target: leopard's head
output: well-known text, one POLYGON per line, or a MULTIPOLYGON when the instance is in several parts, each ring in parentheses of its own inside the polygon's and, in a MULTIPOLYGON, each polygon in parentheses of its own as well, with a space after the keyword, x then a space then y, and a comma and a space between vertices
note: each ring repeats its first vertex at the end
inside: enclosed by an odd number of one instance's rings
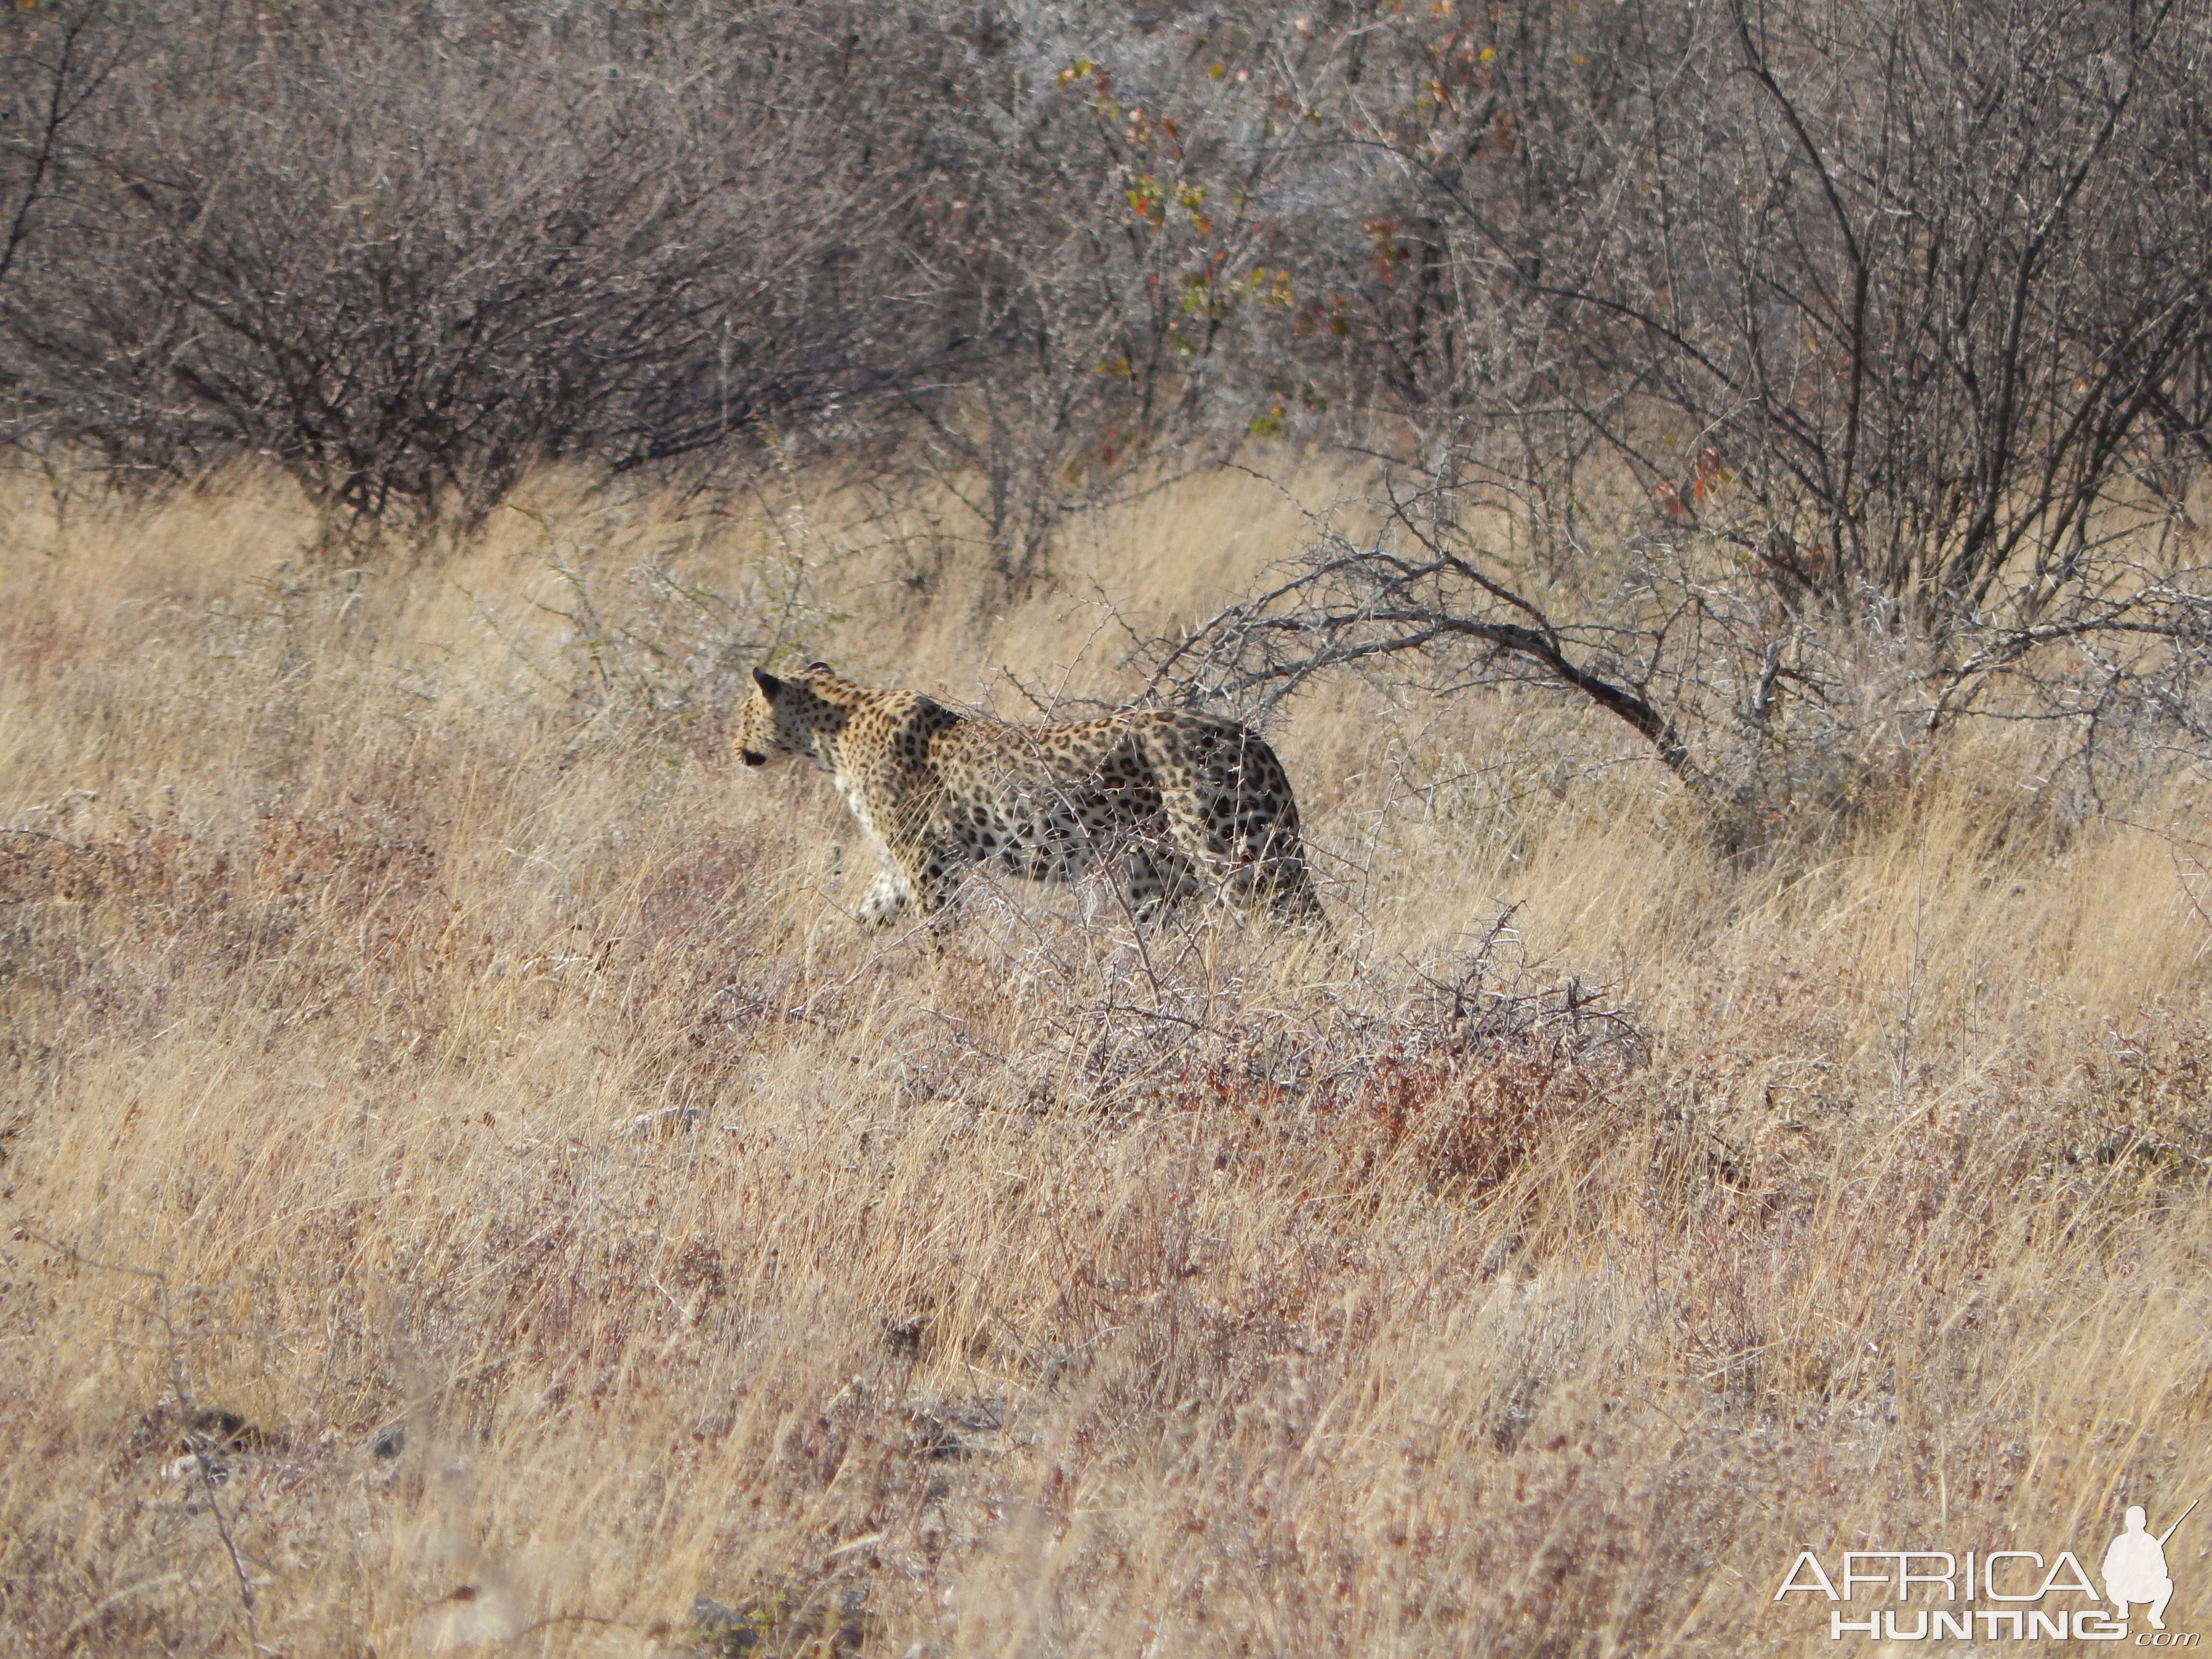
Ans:
POLYGON ((827 665, 815 662, 800 674, 784 679, 759 669, 753 670, 754 691, 743 702, 732 741, 739 758, 749 767, 763 766, 777 754, 800 753, 820 758, 817 740, 823 732, 841 728, 844 722, 844 711, 824 697, 809 683, 812 676, 831 677, 827 665))

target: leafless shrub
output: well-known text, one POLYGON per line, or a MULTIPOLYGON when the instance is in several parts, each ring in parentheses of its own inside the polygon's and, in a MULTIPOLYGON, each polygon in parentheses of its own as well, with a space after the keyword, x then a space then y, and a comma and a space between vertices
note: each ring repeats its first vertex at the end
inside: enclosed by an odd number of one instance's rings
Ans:
POLYGON ((356 520, 473 521, 532 460, 580 453, 618 467, 728 440, 763 411, 813 407, 871 379, 854 349, 895 284, 879 262, 897 253, 868 229, 909 204, 904 160, 834 140, 830 128, 857 91, 835 68, 848 47, 832 21, 774 8, 586 22, 464 6, 436 21, 315 7, 281 22, 186 4, 103 9, 104 43, 129 32, 128 72, 110 78, 98 165, 82 167, 74 217, 9 293, 5 319, 18 391, 52 434, 168 471, 242 447, 278 461, 334 514, 356 520))
POLYGON ((0 52, 0 216, 4 216, 4 231, 0 233, 0 288, 5 285, 21 259, 52 221, 66 222, 82 171, 91 158, 83 133, 109 82, 127 57, 127 46, 107 22, 105 0, 50 9, 43 16, 11 19, 0 52))
POLYGON ((12 21, 15 152, 0 203, 13 216, 0 261, 0 368, 14 394, 16 438, 101 452, 132 471, 174 477, 244 449, 285 466, 343 529, 471 526, 532 462, 573 456, 615 471, 744 453, 763 418, 967 501, 1003 579, 1028 581, 1068 504, 1131 483, 1163 435, 1192 431, 1240 316, 1285 297, 1269 254, 1283 228, 1263 210, 1276 152, 1221 59, 1258 61, 1266 31, 1233 27, 1200 58, 1182 31, 1061 8, 687 6, 591 15, 465 2, 422 17, 313 5, 276 21, 188 0, 95 0, 12 21))
POLYGON ((1908 751, 1964 712, 2051 723, 2082 785, 2191 738, 2208 582, 2187 496, 2202 458, 2212 315, 2212 195, 2200 82, 2207 38, 2187 8, 2087 1, 2028 15, 1938 3, 1875 13, 1656 3, 1487 14, 1422 9, 1314 21, 1271 67, 1268 89, 1305 124, 1294 308, 1276 346, 1362 417, 1334 428, 1381 464, 1380 539, 1326 525, 1285 581, 1171 652, 1182 691, 1269 698, 1312 669, 1407 658, 1440 690, 1474 678, 1526 680, 1589 700, 1626 722, 1742 839, 1747 824, 1864 792, 1870 758, 1908 751))
POLYGON ((1544 576, 1499 551, 1482 520, 1460 518, 1461 489, 1434 484, 1376 502, 1383 527, 1364 544, 1323 522, 1304 558, 1285 566, 1277 584, 1144 651, 1155 695, 1232 706, 1256 719, 1321 673, 1388 673, 1444 695, 1474 684, 1515 684, 1583 701, 1622 721, 1693 795, 1727 846, 1744 848, 1779 822, 1824 819, 1902 781, 1963 714, 2045 726, 2049 774, 2072 772, 2092 801, 2103 781, 2157 788, 2175 757, 2206 763, 2201 703, 2208 618, 2203 569, 2175 569, 2116 546, 2077 585, 2054 621, 1997 627, 1961 623, 1939 641, 1870 593, 1861 614, 1790 614, 1705 542, 1652 538, 1618 564, 1597 561, 1544 576))
MULTIPOLYGON (((1339 34, 1295 90, 1378 216, 1316 223, 1314 281, 1339 283, 1346 373, 1410 422, 1438 481, 1494 477, 1519 489, 1534 529, 1557 554, 1608 533, 1609 473, 1625 468, 1645 514, 1724 539, 1786 607, 1855 611, 1871 588, 1942 628, 1971 622, 2007 595, 2032 623, 2118 523, 2173 501, 2175 461, 2201 455, 2203 353, 2212 336, 2212 205, 2197 82, 2207 41, 2185 8, 2089 1, 2026 15, 1937 3, 1876 14, 1638 3, 1587 14, 1541 7, 1507 15, 1407 11, 1339 34)), ((1347 181, 1328 198, 1340 215, 1357 199, 1347 181)))
POLYGON ((1471 949, 1439 963, 1359 962, 1310 940, 1283 975, 1255 974, 1240 962, 1250 940, 1217 939, 1204 926, 1145 927, 1109 908, 1073 933, 1034 920, 971 915, 968 945, 981 960, 978 1002, 946 999, 945 1039, 911 1054, 916 1098, 1000 1098, 1018 1089, 1030 1111, 1197 1115, 1256 1150, 1285 1133, 1324 1139, 1355 1168, 1408 1171, 1437 1187, 1486 1192, 1530 1158, 1608 1121, 1607 1094, 1649 1059, 1649 1033, 1602 988, 1527 960, 1508 908, 1471 949), (979 1046, 991 1002, 1012 992, 1028 1007, 1035 1036, 1020 1053, 979 1046))
POLYGON ((1198 27, 1166 27, 1135 11, 1103 17, 1042 3, 1020 9, 1008 43, 1018 92, 993 101, 988 123, 966 128, 959 174, 972 181, 945 233, 946 252, 962 260, 973 337, 994 343, 957 379, 912 385, 906 399, 920 420, 909 465, 968 500, 1002 578, 1018 589, 1040 575, 1057 520, 1073 506, 1136 488, 1234 451, 1253 392, 1244 347, 1252 319, 1290 305, 1288 222, 1271 210, 1289 179, 1288 155, 1248 79, 1271 58, 1280 22, 1231 11, 1198 27))

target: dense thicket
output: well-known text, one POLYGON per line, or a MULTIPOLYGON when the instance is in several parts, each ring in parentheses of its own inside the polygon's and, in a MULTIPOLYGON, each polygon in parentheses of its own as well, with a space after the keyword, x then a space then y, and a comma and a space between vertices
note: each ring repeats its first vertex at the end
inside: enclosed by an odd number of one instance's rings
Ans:
POLYGON ((2118 447, 2142 434, 2202 452, 2212 240, 2202 8, 2103 0, 2010 9, 1932 0, 1881 10, 1848 5, 1324 6, 1291 20, 1260 7, 508 4, 240 6, 225 0, 88 0, 10 15, 0 293, 17 421, 157 465, 248 444, 350 508, 483 499, 530 458, 586 453, 620 466, 711 447, 759 417, 905 408, 957 449, 1063 430, 1097 464, 1198 413, 1267 433, 1328 409, 1388 413, 1545 485, 1545 512, 1571 534, 1576 460, 1623 463, 1667 511, 1687 511, 1725 468, 1765 510, 1747 545, 1785 591, 1983 586, 2039 511, 2075 519, 2118 447), (964 423, 942 395, 968 386, 992 394, 964 423))
POLYGON ((11 435, 173 477, 245 449, 286 467, 342 525, 468 523, 536 460, 579 457, 616 470, 738 453, 767 427, 866 458, 871 477, 953 489, 973 507, 1005 580, 1034 575, 1064 510, 1168 456, 1202 459, 1285 435, 1348 446, 1376 461, 1393 528, 1371 546, 1324 545, 1309 583, 1223 623, 1199 679, 1218 692, 1383 653, 1431 658, 1446 682, 1477 663, 1599 695, 1694 781, 1727 769, 1681 734, 1716 720, 1757 749, 1787 701, 1834 707, 1843 635, 1912 641, 1917 718, 1936 726, 2057 641, 2091 653, 2051 708, 2076 721, 2149 708, 2203 739, 2205 605, 2179 551, 2212 401, 2212 25, 2203 0, 1771 4, 1746 0, 1463 6, 1334 0, 1294 17, 1255 3, 595 4, 456 0, 390 9, 203 0, 71 0, 8 13, 0 175, 0 378, 11 435), (2160 641, 2146 664, 2090 646, 2160 641))
MULTIPOLYGON (((1013 20, 962 5, 519 6, 484 1, 378 10, 335 3, 268 9, 185 0, 95 0, 10 15, 0 360, 19 437, 70 441, 131 465, 179 471, 240 447, 272 458, 332 507, 375 519, 478 514, 532 460, 580 455, 623 469, 739 441, 757 421, 833 422, 843 438, 909 447, 964 483, 980 475, 994 527, 1015 556, 1040 549, 1060 470, 1083 458, 1113 465, 1159 427, 1190 343, 1176 327, 1173 242, 1133 213, 1127 137, 1093 105, 1105 74, 1074 76, 1067 19, 1013 20)), ((1152 61, 1176 73, 1170 37, 1131 28, 1152 61)))

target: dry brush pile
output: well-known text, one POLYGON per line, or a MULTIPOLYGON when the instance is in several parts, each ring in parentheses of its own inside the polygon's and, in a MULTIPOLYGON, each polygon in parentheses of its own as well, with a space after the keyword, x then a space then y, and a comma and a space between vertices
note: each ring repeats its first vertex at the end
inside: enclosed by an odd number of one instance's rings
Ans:
MULTIPOLYGON (((1796 1548, 1910 1535, 1964 1547, 2100 1531, 2118 1499, 2193 1493, 2208 1471, 2206 881, 2187 817, 2026 834, 1986 750, 1812 847, 1723 858, 1649 757, 1527 700, 1311 702, 1282 728, 1344 939, 1333 947, 1203 921, 1137 932, 1104 890, 977 890, 950 943, 856 934, 859 848, 818 778, 732 776, 712 719, 716 655, 650 606, 743 574, 744 548, 693 546, 691 586, 615 581, 618 545, 544 573, 526 538, 435 573, 305 574, 267 553, 286 527, 243 491, 143 520, 21 532, 10 549, 0 720, 6 1088, 0 1285, 0 1647, 11 1653, 271 1652, 1726 1652, 1796 1650, 1814 1620, 1768 1598, 1796 1548)), ((1040 682, 1072 637, 1057 611, 1006 615, 983 649, 1040 682)), ((881 631, 821 609, 815 637, 881 665, 881 631)))

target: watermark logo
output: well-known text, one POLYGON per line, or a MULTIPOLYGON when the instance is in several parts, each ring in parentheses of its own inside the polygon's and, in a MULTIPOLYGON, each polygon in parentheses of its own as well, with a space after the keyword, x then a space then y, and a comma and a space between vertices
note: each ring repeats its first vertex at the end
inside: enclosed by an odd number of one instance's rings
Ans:
POLYGON ((1802 1594, 1842 1605, 1828 1609, 1831 1640, 1857 1636, 1893 1641, 1981 1638, 1984 1642, 2057 1640, 2124 1641, 2150 1648, 2196 1648, 2203 1644, 2199 1632, 2168 1631, 2164 1616, 2175 1591, 2164 1547, 2198 1504, 2195 1499, 2162 1532, 2152 1534, 2144 1507, 2130 1505, 2102 1557, 2095 1581, 2070 1548, 2047 1559, 2041 1552, 2017 1549, 1963 1553, 1922 1549, 1843 1552, 1834 1574, 1813 1551, 1801 1552, 1773 1595, 1776 1602, 1802 1594), (2133 1622, 2136 1609, 2142 1609, 2142 1628, 2133 1622))
POLYGON ((2148 1622, 2153 1631, 2164 1631, 2163 1614, 2174 1590, 2164 1553, 2164 1545, 2181 1522, 2179 1519, 2163 1533, 2154 1536, 2148 1532, 2146 1510, 2137 1504, 2125 1510, 2124 1531, 2112 1540, 2106 1553, 2101 1571, 2108 1599, 2117 1607, 2117 1617, 2125 1622, 2131 1604, 2141 1603, 2148 1606, 2148 1622))

